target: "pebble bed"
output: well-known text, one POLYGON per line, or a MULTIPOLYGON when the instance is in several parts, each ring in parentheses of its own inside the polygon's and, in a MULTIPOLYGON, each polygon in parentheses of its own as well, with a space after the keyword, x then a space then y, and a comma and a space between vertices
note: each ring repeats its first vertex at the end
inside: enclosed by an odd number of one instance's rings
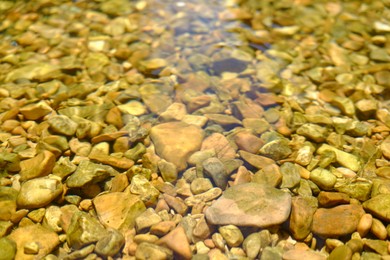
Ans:
POLYGON ((193 259, 197 260, 258 259, 262 260, 341 259, 390 259, 390 1, 242 0, 209 1, 137 0, 78 1, 48 0, 24 1, 0 1, 0 259, 90 259, 193 259))

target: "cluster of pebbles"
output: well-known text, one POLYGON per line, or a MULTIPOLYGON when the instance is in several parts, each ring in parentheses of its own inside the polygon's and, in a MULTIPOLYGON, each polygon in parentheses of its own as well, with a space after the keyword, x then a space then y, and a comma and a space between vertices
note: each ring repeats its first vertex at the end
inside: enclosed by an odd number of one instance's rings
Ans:
POLYGON ((390 22, 390 1, 326 0, 198 1, 108 0, 82 1, 38 0, 34 1, 0 1, 0 259, 258 259, 390 259, 390 22))

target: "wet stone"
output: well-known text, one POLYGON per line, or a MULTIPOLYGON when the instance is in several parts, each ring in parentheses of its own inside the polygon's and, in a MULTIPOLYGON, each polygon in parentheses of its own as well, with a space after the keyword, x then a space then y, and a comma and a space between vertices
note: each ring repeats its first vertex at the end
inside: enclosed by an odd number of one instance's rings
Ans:
POLYGON ((43 151, 37 155, 33 158, 26 160, 25 160, 20 163, 21 171, 20 170, 21 180, 23 181, 39 177, 47 176, 52 170, 55 164, 56 160, 54 154, 48 151, 43 151))
POLYGON ((310 233, 313 220, 313 216, 318 206, 317 200, 313 197, 295 196, 297 197, 293 197, 292 202, 291 212, 290 219, 290 224, 289 228, 294 238, 298 240, 302 240, 306 238, 310 233))
POLYGON ((125 243, 125 239, 123 235, 121 233, 114 229, 110 230, 109 229, 108 235, 105 236, 98 240, 97 244, 96 242, 95 252, 103 256, 113 256, 117 254, 121 249, 125 243))
POLYGON ((286 162, 280 167, 280 171, 282 174, 282 182, 280 186, 282 188, 293 188, 300 184, 301 177, 298 171, 298 170, 293 163, 286 162))
POLYGON ((108 235, 108 232, 99 221, 88 214, 84 212, 79 211, 72 216, 71 221, 69 227, 66 232, 67 236, 67 242, 69 246, 75 249, 79 249, 86 245, 97 241, 108 235))
POLYGON ((203 178, 195 178, 191 183, 191 192, 195 195, 200 194, 209 190, 212 188, 213 188, 213 186, 209 179, 203 178))
POLYGON ((226 225, 230 224, 238 226, 248 226, 265 227, 282 223, 287 219, 290 213, 291 205, 291 197, 289 194, 266 185, 262 185, 254 183, 248 183, 234 186, 226 189, 222 196, 207 209, 205 213, 208 222, 215 225, 226 225))
POLYGON ((189 125, 185 123, 179 122, 168 122, 170 123, 165 123, 155 126, 151 130, 150 135, 153 142, 155 146, 157 154, 169 162, 175 164, 178 170, 183 170, 186 166, 186 162, 190 155, 194 152, 200 149, 201 143, 203 139, 203 132, 200 128, 193 125, 189 125))
POLYGON ((36 120, 41 118, 49 114, 53 110, 46 102, 42 101, 37 103, 27 105, 23 107, 19 110, 22 115, 28 120, 36 120))
POLYGON ((155 243, 158 245, 164 245, 170 249, 177 254, 185 259, 191 259, 192 255, 191 248, 184 229, 182 226, 178 226, 173 230, 169 233, 160 239, 155 243))
POLYGON ((340 205, 330 209, 320 208, 314 213, 312 229, 312 232, 320 236, 325 237, 336 237, 346 235, 353 233, 356 229, 359 221, 364 212, 360 205, 340 205), (335 219, 339 220, 336 222, 333 220, 335 219))
POLYGON ((334 186, 337 180, 337 177, 327 170, 322 168, 315 168, 310 174, 310 180, 312 181, 321 188, 325 190, 331 190, 334 186))
POLYGON ((321 191, 318 196, 318 202, 321 207, 331 207, 336 206, 342 204, 348 204, 350 200, 349 196, 347 194, 335 192, 329 192, 321 191))
POLYGON ((225 166, 219 159, 214 157, 215 158, 210 158, 206 160, 202 163, 203 169, 205 176, 209 177, 212 179, 216 186, 222 189, 225 189, 226 187, 229 176, 227 175, 227 171, 225 166))
POLYGON ((55 232, 45 228, 38 224, 30 225, 24 227, 20 227, 14 230, 8 237, 9 239, 13 240, 16 244, 17 249, 15 259, 33 259, 42 258, 54 250, 58 246, 60 242, 59 237, 55 232), (25 250, 25 245, 32 243, 39 243, 39 250, 32 255, 28 254, 25 250))
POLYGON ((149 259, 152 255, 154 259, 158 260, 173 259, 173 251, 163 246, 161 246, 154 244, 145 242, 141 242, 137 247, 135 254, 136 259, 145 260, 149 259))
POLYGON ((325 140, 327 136, 327 132, 326 128, 320 126, 315 124, 308 123, 303 125, 299 128, 297 130, 297 134, 302 135, 318 143, 325 141, 325 140))
POLYGON ((390 221, 390 206, 389 208, 390 202, 390 194, 379 194, 364 202, 363 205, 364 209, 371 213, 375 216, 386 221, 390 221))
POLYGON ((63 186, 61 182, 57 179, 48 177, 44 177, 40 178, 37 178, 24 182, 21 187, 20 191, 17 198, 17 203, 19 207, 24 208, 38 208, 46 206, 63 192, 63 186))
POLYGON ((156 214, 152 208, 149 208, 138 216, 135 220, 135 226, 138 232, 149 228, 153 225, 157 224, 163 220, 161 218, 157 213, 156 214))
POLYGON ((263 155, 269 157, 274 160, 279 160, 287 158, 292 152, 288 144, 289 143, 287 140, 283 139, 278 139, 280 140, 274 140, 263 145, 261 149, 258 151, 263 155))
POLYGON ((5 259, 3 260, 10 259, 14 259, 16 252, 17 248, 16 243, 12 240, 6 237, 2 237, 1 239, 0 237, 0 249, 1 259, 5 259))
POLYGON ((76 170, 66 181, 67 186, 71 188, 75 188, 82 187, 87 184, 92 183, 97 183, 104 180, 110 176, 116 174, 115 170, 109 166, 98 164, 93 163, 87 160, 81 161, 76 170))
POLYGON ((121 231, 130 228, 134 227, 136 218, 146 210, 145 206, 138 196, 130 194, 123 192, 112 192, 110 193, 103 194, 94 198, 92 202, 97 214, 98 219, 104 226, 119 230, 121 231))
POLYGON ((58 116, 53 116, 48 119, 48 122, 50 126, 50 129, 55 133, 62 134, 68 136, 73 136, 76 132, 78 125, 78 124, 65 115, 56 115, 58 116))
POLYGON ((221 226, 218 230, 226 242, 229 247, 235 247, 240 246, 244 239, 243 235, 240 230, 240 229, 233 225, 229 225, 225 226, 221 226))
POLYGON ((359 170, 361 165, 359 160, 355 155, 345 152, 333 147, 326 144, 322 144, 317 150, 317 153, 320 154, 324 153, 326 150, 330 150, 335 152, 336 154, 336 159, 339 164, 350 169, 355 172, 359 170))

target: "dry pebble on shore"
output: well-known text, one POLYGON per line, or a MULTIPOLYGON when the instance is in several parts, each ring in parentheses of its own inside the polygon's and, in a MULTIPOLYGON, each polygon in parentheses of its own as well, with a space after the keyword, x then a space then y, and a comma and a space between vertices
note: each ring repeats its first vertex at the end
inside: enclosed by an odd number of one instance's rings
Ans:
POLYGON ((178 2, 150 0, 69 1, 55 0, 23 1, 0 1, 0 259, 262 259, 387 259, 390 252, 390 106, 389 1, 230 1, 214 3, 203 1, 178 2))

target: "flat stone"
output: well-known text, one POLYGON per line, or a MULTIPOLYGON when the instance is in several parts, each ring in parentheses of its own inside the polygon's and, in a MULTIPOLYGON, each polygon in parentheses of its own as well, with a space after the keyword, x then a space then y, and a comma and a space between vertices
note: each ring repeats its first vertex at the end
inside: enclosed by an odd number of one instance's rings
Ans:
POLYGON ((81 211, 79 211, 72 215, 70 224, 66 232, 67 238, 67 242, 69 246, 75 249, 79 249, 86 245, 97 241, 108 235, 108 231, 104 227, 97 219, 86 213, 81 211))
POLYGON ((267 157, 254 154, 241 150, 240 149, 239 154, 246 162, 247 162, 251 165, 257 168, 257 169, 261 169, 266 167, 269 165, 275 164, 275 161, 267 157))
POLYGON ((49 126, 50 124, 50 129, 55 133, 56 133, 68 136, 73 136, 76 132, 78 125, 78 124, 65 115, 58 115, 54 116, 51 116, 48 120, 49 126))
POLYGON ((289 146, 289 142, 285 139, 276 139, 278 140, 273 140, 263 145, 259 151, 260 154, 268 157, 272 159, 277 161, 279 160, 286 159, 292 152, 292 151, 289 146))
POLYGON ((139 196, 131 194, 124 192, 111 192, 95 197, 92 201, 97 214, 99 220, 104 226, 108 227, 122 231, 134 227, 136 218, 146 210, 144 203, 140 200, 139 196))
POLYGON ((282 175, 282 182, 280 186, 282 188, 293 188, 299 185, 301 178, 298 169, 294 164, 289 162, 286 162, 282 164, 280 168, 280 171, 282 175))
POLYGON ((39 153, 33 158, 26 160, 20 162, 20 166, 21 170, 20 173, 21 177, 21 181, 24 181, 29 180, 34 178, 46 176, 51 173, 56 161, 54 154, 50 152, 45 150, 45 151, 39 153))
POLYGON ((14 230, 8 237, 16 243, 17 249, 15 259, 25 259, 29 260, 36 259, 41 259, 54 250, 60 243, 58 234, 51 230, 45 228, 38 224, 30 225, 24 227, 20 227, 14 230), (39 247, 37 254, 27 254, 24 249, 26 244, 33 243, 38 243, 39 247))
POLYGON ((213 188, 213 186, 210 180, 206 178, 195 178, 191 183, 191 187, 190 185, 191 191, 194 195, 196 195, 205 192, 213 188))
POLYGON ((20 113, 28 120, 36 120, 40 119, 46 115, 47 115, 53 110, 45 101, 41 101, 37 103, 29 104, 20 108, 20 113))
POLYGON ((165 182, 173 182, 177 180, 178 174, 177 170, 176 165, 170 162, 168 162, 164 160, 160 160, 158 163, 158 167, 163 178, 165 182))
POLYGON ((338 192, 329 192, 321 191, 318 196, 318 202, 321 207, 333 207, 342 204, 348 204, 350 200, 349 196, 347 194, 338 192))
POLYGON ((114 169, 109 166, 94 163, 86 160, 81 161, 76 170, 66 181, 67 186, 71 188, 77 188, 82 187, 87 184, 93 183, 97 183, 104 180, 110 176, 118 173, 114 169))
POLYGON ((144 202, 146 206, 150 206, 155 205, 160 194, 159 190, 154 187, 148 180, 148 179, 140 174, 137 174, 139 175, 135 175, 131 180, 131 183, 129 187, 132 194, 136 194, 140 195, 140 199, 144 202))
POLYGON ((264 184, 269 185, 273 187, 278 187, 282 181, 283 176, 282 175, 280 168, 277 164, 273 163, 268 165, 256 172, 253 176, 252 181, 259 184, 264 184))
POLYGON ((216 154, 216 157, 220 159, 234 159, 236 154, 235 150, 230 144, 227 138, 223 135, 219 133, 213 133, 202 142, 201 151, 214 149, 216 154))
POLYGON ((18 207, 23 208, 38 208, 43 207, 47 205, 56 198, 63 192, 63 186, 60 180, 54 178, 46 177, 40 177, 42 178, 37 178, 24 182, 21 186, 21 188, 17 198, 17 203, 18 207))
POLYGON ((196 151, 200 149, 204 134, 202 129, 196 126, 187 124, 182 122, 168 122, 152 127, 150 134, 151 139, 155 146, 156 151, 159 156, 170 162, 174 163, 179 171, 184 170, 187 164, 186 162, 190 155, 196 151))
POLYGON ((150 229, 150 234, 152 234, 160 237, 165 235, 175 228, 176 227, 176 223, 173 221, 162 221, 151 226, 150 229))
POLYGON ((235 137, 235 142, 240 150, 242 150, 246 151, 250 153, 256 154, 259 150, 264 144, 264 143, 261 139, 254 135, 250 133, 246 132, 239 132, 235 137))
POLYGON ((59 76, 59 69, 60 69, 58 65, 51 64, 47 62, 39 62, 37 63, 29 64, 13 70, 7 74, 6 78, 5 79, 6 82, 10 82, 14 81, 18 79, 27 79, 32 80, 37 79, 37 80, 49 78, 52 78, 56 76, 59 76))
POLYGON ((145 114, 147 111, 146 107, 141 102, 133 100, 125 104, 117 106, 118 109, 124 114, 128 114, 136 116, 139 116, 145 114))
POLYGON ((389 222, 390 220, 390 194, 379 194, 364 202, 363 205, 364 209, 371 213, 378 218, 389 222))
POLYGON ((320 208, 314 213, 312 229, 312 232, 320 236, 325 237, 337 237, 351 234, 356 230, 359 220, 363 216, 364 212, 363 208, 359 205, 340 205, 330 209, 320 208), (337 219, 337 221, 334 220, 337 219))
POLYGON ((229 188, 224 191, 223 195, 208 208, 205 213, 208 222, 215 225, 224 225, 249 226, 264 227, 281 224, 287 219, 290 213, 291 205, 291 197, 289 194, 279 190, 270 186, 253 183, 247 183, 234 186, 229 188))
POLYGON ((184 104, 175 102, 176 103, 172 103, 164 112, 160 114, 159 119, 162 122, 177 121, 181 121, 187 113, 186 108, 186 107, 184 104))
POLYGON ((390 159, 390 137, 388 137, 381 143, 380 148, 384 156, 388 159, 390 159))

